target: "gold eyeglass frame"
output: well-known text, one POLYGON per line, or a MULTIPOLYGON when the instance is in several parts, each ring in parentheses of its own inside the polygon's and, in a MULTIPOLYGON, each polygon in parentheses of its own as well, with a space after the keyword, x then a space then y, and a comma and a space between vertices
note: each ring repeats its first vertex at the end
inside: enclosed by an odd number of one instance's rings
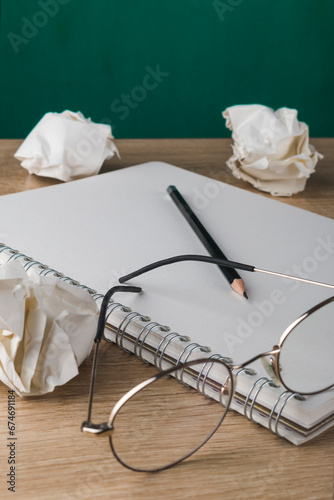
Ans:
MULTIPOLYGON (((181 462, 193 454, 208 441, 221 425, 229 408, 235 392, 236 378, 234 371, 239 370, 260 359, 269 357, 269 361, 265 366, 273 380, 274 384, 281 385, 288 391, 292 393, 297 393, 301 396, 307 396, 322 393, 334 387, 334 383, 318 391, 308 392, 296 391, 285 384, 281 376, 280 361, 280 355, 285 342, 289 336, 298 325, 312 314, 328 304, 334 301, 334 296, 324 300, 301 315, 287 327, 281 335, 277 344, 270 350, 257 355, 238 365, 220 359, 206 358, 196 359, 184 363, 180 363, 175 366, 160 372, 132 388, 115 404, 110 414, 109 421, 98 424, 92 423, 91 418, 94 389, 97 367, 99 345, 104 336, 107 308, 111 298, 115 292, 127 292, 138 293, 142 291, 140 287, 119 285, 112 288, 105 294, 101 307, 95 340, 95 348, 92 369, 87 420, 81 424, 81 430, 90 436, 108 436, 111 449, 116 459, 124 466, 134 471, 143 472, 151 472, 160 471, 171 467, 181 462), (162 467, 151 469, 138 469, 131 466, 122 461, 113 446, 112 437, 115 419, 122 406, 141 390, 163 377, 171 375, 199 363, 207 364, 212 363, 222 363, 230 375, 231 384, 228 402, 220 420, 209 435, 194 449, 179 459, 162 467)), ((145 267, 145 271, 139 270, 125 277, 130 280, 133 275, 138 275, 154 268, 153 264, 145 267)), ((220 265, 232 264, 235 268, 237 263, 220 259, 220 265)), ((334 288, 334 286, 312 281, 308 283, 316 284, 330 288, 334 288)), ((211 258, 204 257, 203 262, 210 262, 211 258)), ((212 259, 212 263, 217 264, 217 259, 212 259)), ((280 275, 267 271, 266 274, 280 275)), ((240 264, 244 270, 246 265, 240 264)), ((182 259, 186 261, 195 259, 182 259)), ((296 276, 290 278, 297 280, 296 276)))

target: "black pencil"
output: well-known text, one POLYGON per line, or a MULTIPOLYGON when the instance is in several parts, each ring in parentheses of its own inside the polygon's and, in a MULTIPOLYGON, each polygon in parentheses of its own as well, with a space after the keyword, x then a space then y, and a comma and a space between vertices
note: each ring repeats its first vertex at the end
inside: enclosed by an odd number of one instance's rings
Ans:
MULTIPOLYGON (((228 260, 226 256, 219 247, 191 209, 175 186, 168 186, 167 191, 178 208, 212 257, 228 260)), ((218 266, 228 281, 233 290, 246 298, 248 298, 243 280, 234 268, 227 268, 222 266, 218 266)))

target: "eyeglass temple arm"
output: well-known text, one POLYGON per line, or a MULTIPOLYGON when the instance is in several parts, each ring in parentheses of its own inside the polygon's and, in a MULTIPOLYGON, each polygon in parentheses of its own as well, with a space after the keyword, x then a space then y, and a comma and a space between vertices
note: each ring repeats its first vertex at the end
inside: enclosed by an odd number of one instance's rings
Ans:
POLYGON ((179 262, 186 261, 196 261, 214 264, 225 267, 238 269, 253 272, 255 268, 251 266, 235 262, 219 258, 207 256, 199 255, 180 255, 173 257, 169 258, 158 261, 151 264, 143 267, 129 274, 119 278, 119 282, 123 283, 138 276, 155 269, 163 266, 179 262))
POLYGON ((155 269, 160 267, 178 262, 187 261, 198 261, 218 265, 224 267, 232 268, 252 272, 258 272, 302 282, 334 289, 334 285, 319 282, 284 274, 266 270, 257 268, 254 266, 232 261, 208 256, 198 255, 181 255, 161 260, 141 268, 133 272, 119 278, 119 282, 122 283, 155 269))
POLYGON ((104 296, 103 300, 101 304, 99 318, 97 327, 97 331, 94 340, 96 342, 100 342, 103 336, 106 318, 107 309, 111 298, 115 293, 120 292, 125 292, 140 293, 142 290, 142 288, 134 286, 125 286, 117 285, 108 290, 104 296))
POLYGON ((113 287, 107 291, 102 302, 98 321, 97 330, 94 340, 95 344, 95 349, 92 370, 90 387, 90 391, 88 411, 87 421, 83 424, 87 425, 91 423, 91 418, 93 398, 95 382, 97 368, 97 364, 99 345, 101 340, 103 336, 105 324, 108 305, 113 294, 117 292, 126 292, 139 293, 143 290, 139 287, 133 286, 123 286, 119 285, 113 287))

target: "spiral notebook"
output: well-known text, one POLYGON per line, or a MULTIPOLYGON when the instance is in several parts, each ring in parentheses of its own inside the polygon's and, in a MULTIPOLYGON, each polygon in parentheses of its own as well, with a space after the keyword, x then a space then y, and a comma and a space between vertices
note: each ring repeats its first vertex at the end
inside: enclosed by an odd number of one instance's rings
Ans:
MULTIPOLYGON (((99 302, 108 288, 117 283, 119 277, 154 261, 180 254, 208 254, 166 193, 168 185, 176 185, 202 222, 230 259, 287 274, 298 274, 316 280, 334 283, 334 221, 164 163, 152 162, 73 182, 0 197, 1 224, 0 229, 2 243, 0 255, 3 262, 12 257, 23 262, 29 273, 56 274, 62 279, 87 289, 99 302)), ((308 309, 331 295, 328 289, 255 273, 240 273, 245 282, 249 301, 233 292, 217 267, 201 263, 183 262, 142 275, 131 282, 144 288, 142 294, 120 294, 109 307, 107 337, 138 357, 163 369, 182 361, 211 356, 231 357, 236 364, 273 347, 286 327, 308 309)), ((312 438, 334 424, 334 391, 299 400, 280 388, 269 387, 267 374, 261 364, 257 363, 237 374, 237 388, 232 408, 296 444, 312 438)))

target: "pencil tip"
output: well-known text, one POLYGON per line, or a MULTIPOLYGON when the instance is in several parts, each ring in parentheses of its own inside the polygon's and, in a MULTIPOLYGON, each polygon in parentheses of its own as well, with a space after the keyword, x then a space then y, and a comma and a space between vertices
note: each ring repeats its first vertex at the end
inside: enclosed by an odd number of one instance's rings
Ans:
POLYGON ((231 287, 234 291, 248 299, 248 298, 247 294, 245 290, 245 286, 243 280, 240 278, 235 278, 231 284, 231 287))

